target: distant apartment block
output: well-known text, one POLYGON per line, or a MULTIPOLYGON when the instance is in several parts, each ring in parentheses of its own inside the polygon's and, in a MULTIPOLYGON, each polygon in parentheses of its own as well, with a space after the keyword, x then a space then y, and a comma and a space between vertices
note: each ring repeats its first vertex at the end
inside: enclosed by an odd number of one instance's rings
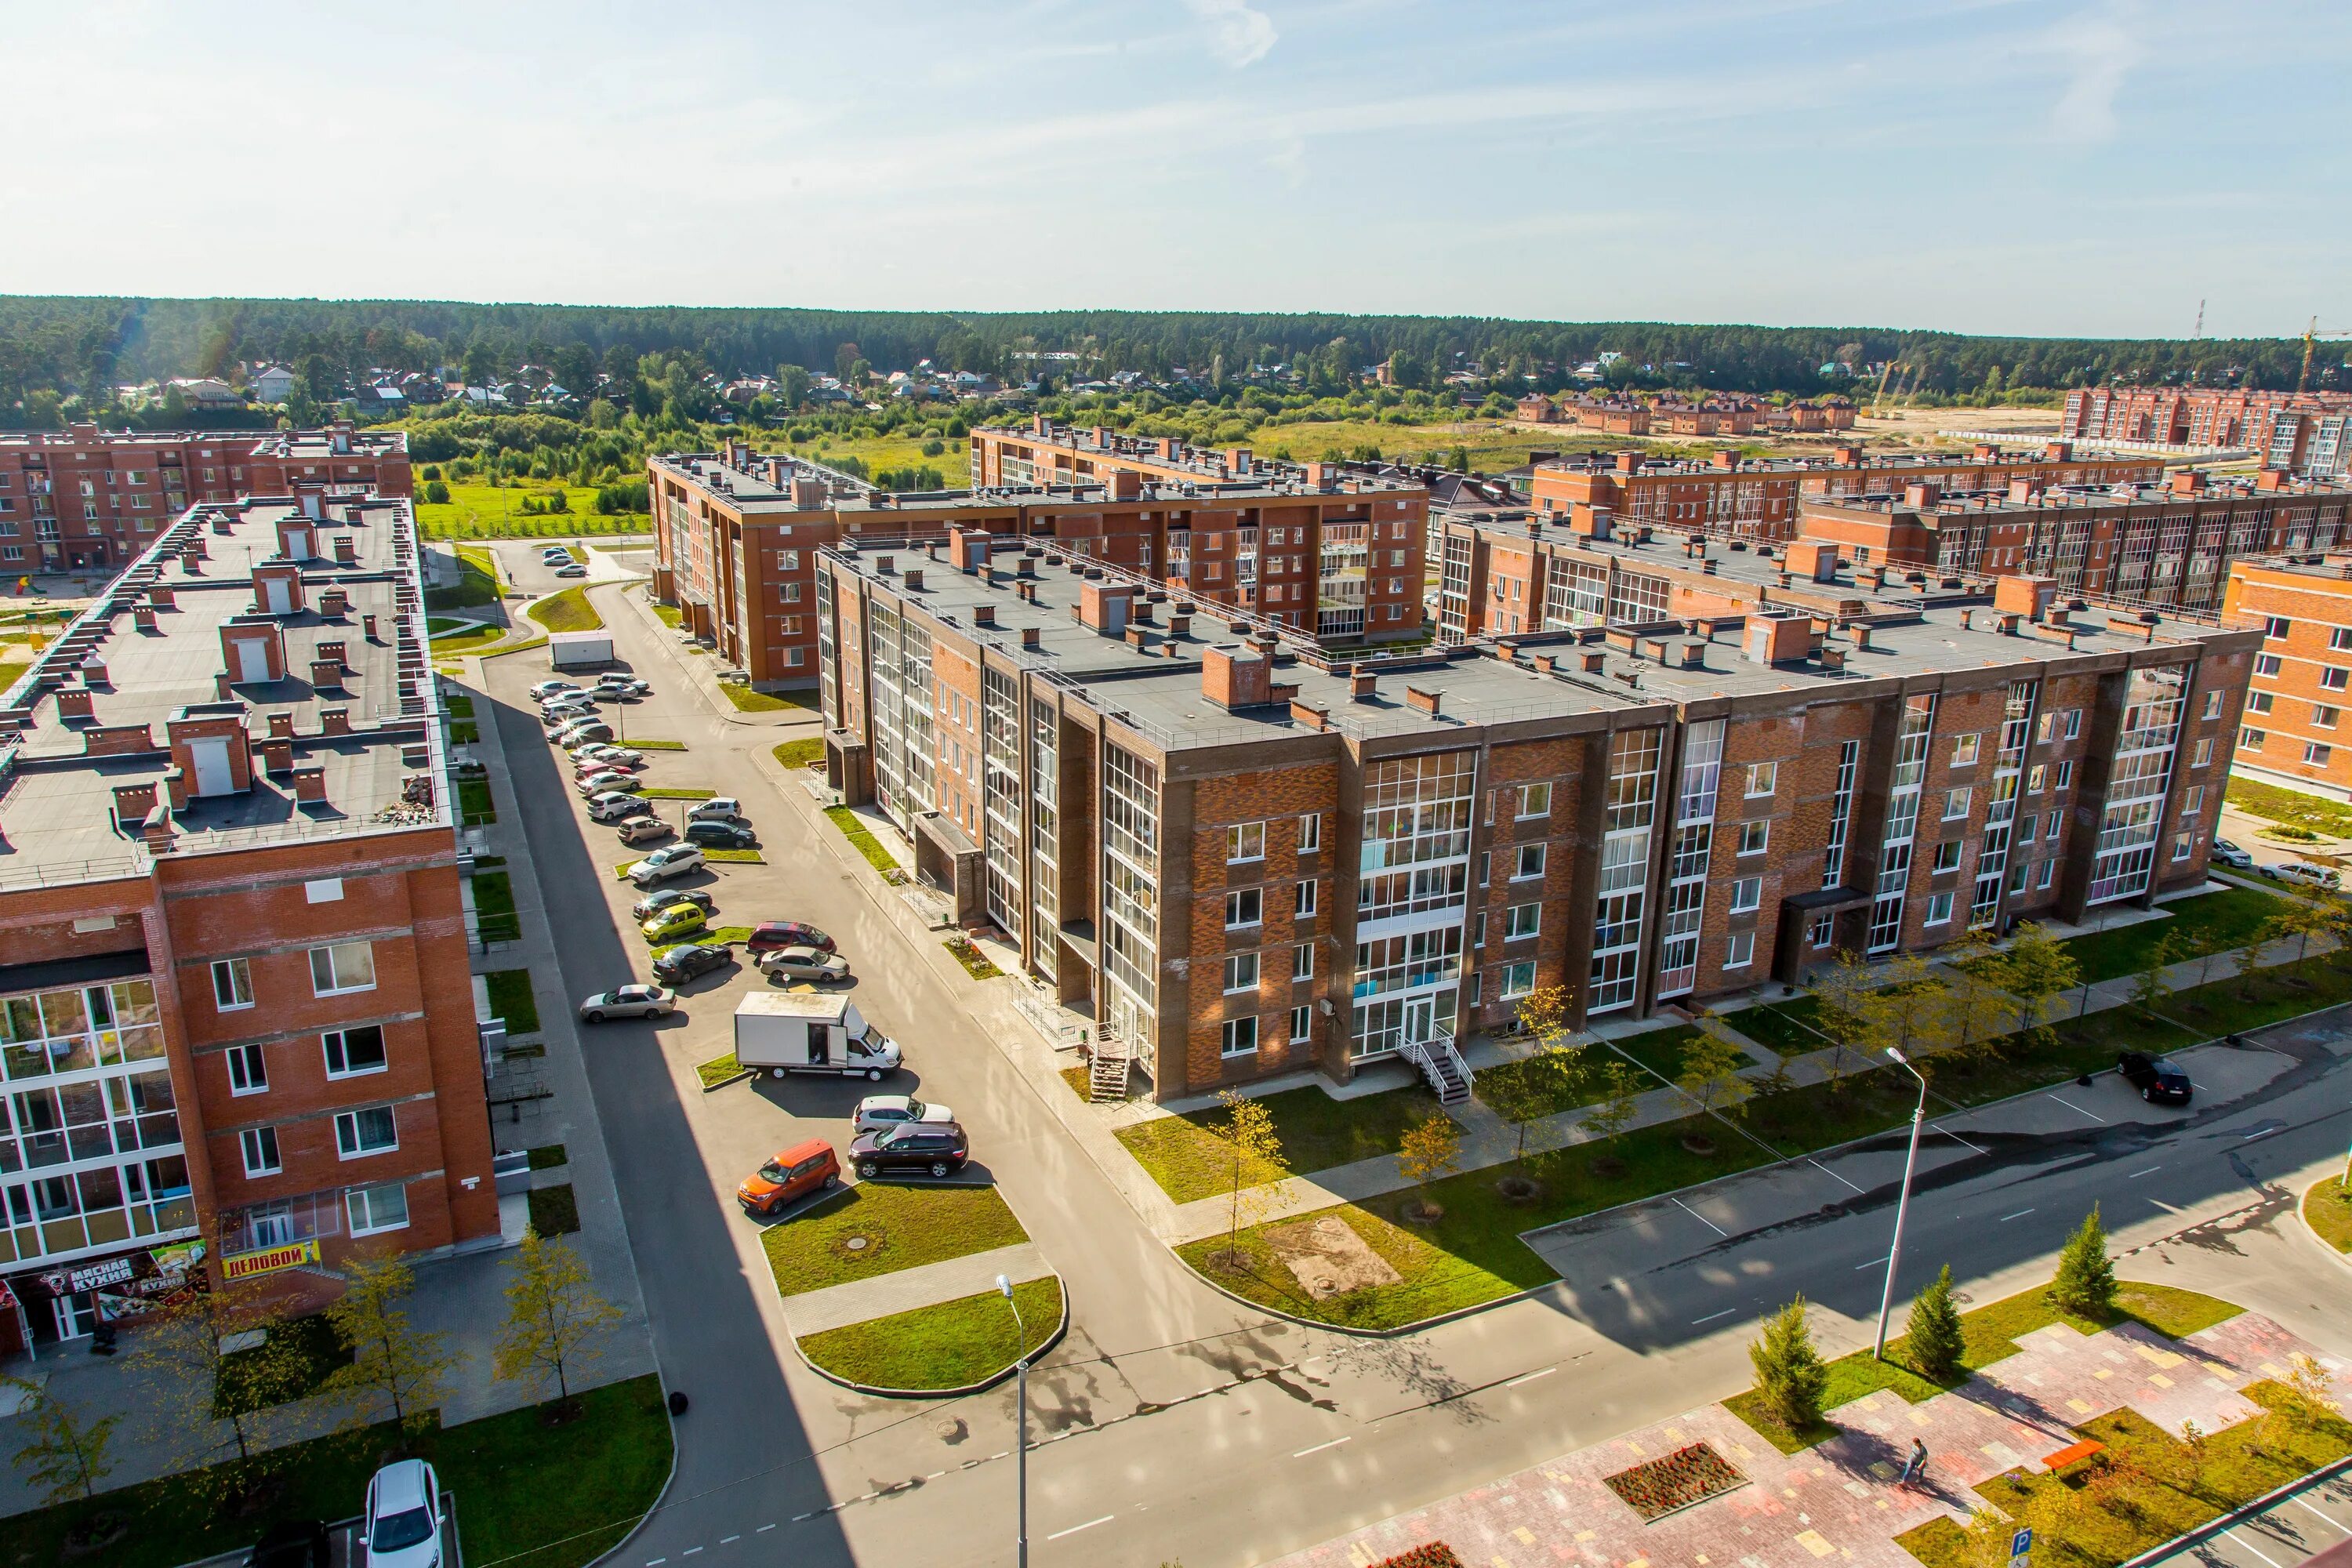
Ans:
POLYGON ((885 492, 793 458, 763 456, 739 443, 721 453, 662 455, 647 462, 656 540, 655 595, 680 610, 682 630, 709 640, 759 687, 809 685, 816 678, 815 551, 865 535, 944 539, 951 529, 1055 541, 1061 549, 1177 585, 1206 601, 1262 616, 1283 633, 1314 640, 1381 642, 1416 636, 1422 625, 1422 554, 1427 493, 1419 484, 1343 475, 1337 466, 1249 468, 1241 478, 1171 480, 1106 462, 1045 483, 991 484, 967 491, 885 492))
POLYGON ((1868 455, 1861 446, 1838 446, 1828 458, 1748 458, 1725 449, 1707 461, 1654 458, 1637 452, 1554 458, 1534 465, 1529 480, 1531 505, 1543 517, 1563 516, 1579 506, 1607 510, 1621 521, 1638 525, 1696 528, 1769 539, 1791 537, 1801 501, 1811 498, 1895 494, 1914 481, 1927 481, 1946 489, 1996 490, 2021 478, 2049 486, 2154 482, 2163 469, 2157 460, 2079 458, 2062 442, 2035 452, 2008 452, 1986 444, 1968 453, 1868 455))
POLYGON ((2101 387, 2069 392, 2061 422, 2061 437, 2070 439, 2250 449, 2264 466, 2320 478, 2343 477, 2352 463, 2352 393, 2204 388, 2101 387))
POLYGON ((65 568, 120 568, 140 554, 190 505, 256 495, 287 496, 298 482, 362 487, 391 498, 413 493, 405 432, 356 429, 346 421, 320 429, 278 432, 236 431, 110 432, 86 423, 61 433, 0 433, 0 577, 65 568))
MULTIPOLYGON (((821 688, 830 780, 851 802, 877 804, 914 839, 919 872, 950 894, 958 918, 1002 930, 1029 972, 1097 1025, 1096 1050, 1145 1071, 1163 1100, 1309 1068, 1343 1081, 1369 1061, 1402 1057, 1451 1097, 1466 1076, 1457 1039, 1507 1024, 1529 991, 1567 984, 1582 1018, 1630 1016, 1803 976, 1843 949, 1874 954, 1937 948, 1969 929, 2137 900, 2202 880, 2223 772, 2260 635, 2147 613, 2078 611, 2047 580, 2005 575, 1976 594, 1930 592, 1829 559, 1800 595, 1742 542, 1655 549, 1684 584, 1748 583, 1706 604, 1625 581, 1595 588, 1598 622, 1359 660, 1278 639, 1203 600, 1041 540, 955 532, 944 543, 848 538, 817 554, 821 688)), ((1579 584, 1590 552, 1561 540, 1579 584)))
POLYGON ((2352 704, 2352 552, 2321 551, 2234 561, 2229 577, 2223 620, 2233 626, 2257 626, 2263 635, 2232 762, 2232 771, 2252 779, 2352 802, 2352 731, 2346 727, 2346 709, 2352 704))
POLYGON ((286 1272, 382 1249, 423 1252, 496 1240, 500 1224, 436 692, 427 657, 416 532, 407 500, 299 483, 292 498, 194 507, 158 531, 132 563, 0 700, 0 1280, 20 1312, 0 1309, 0 1349, 89 1332, 96 1309, 122 1317, 177 1283, 199 1239, 216 1247, 205 1265, 229 1279, 286 1272))

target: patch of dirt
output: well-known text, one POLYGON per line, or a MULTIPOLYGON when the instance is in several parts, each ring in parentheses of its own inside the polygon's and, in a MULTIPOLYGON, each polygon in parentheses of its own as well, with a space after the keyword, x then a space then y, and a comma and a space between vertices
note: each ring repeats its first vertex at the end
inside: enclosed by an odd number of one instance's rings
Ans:
POLYGON ((1401 1282, 1400 1274, 1373 1250, 1355 1230, 1339 1217, 1328 1215, 1272 1227, 1264 1234, 1267 1243, 1312 1300, 1321 1300, 1358 1289, 1401 1282))

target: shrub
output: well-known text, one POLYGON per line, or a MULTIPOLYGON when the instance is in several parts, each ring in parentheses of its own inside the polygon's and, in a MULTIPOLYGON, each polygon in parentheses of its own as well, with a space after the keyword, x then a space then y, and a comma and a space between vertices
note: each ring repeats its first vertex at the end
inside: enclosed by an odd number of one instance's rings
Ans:
POLYGON ((1907 1326, 1907 1347, 1912 1365, 1924 1375, 1937 1381, 1948 1380, 1958 1372, 1964 1349, 1964 1332, 1960 1316, 1953 1297, 1951 1269, 1946 1264, 1936 1279, 1915 1299, 1907 1326))
POLYGON ((1757 1392, 1767 1412, 1790 1430, 1798 1432, 1819 1422, 1828 1373, 1811 1339, 1806 1303, 1801 1294, 1763 1323, 1763 1337, 1748 1349, 1757 1381, 1757 1392))
POLYGON ((2095 1205, 2062 1252, 2055 1277, 2048 1293, 2051 1300, 2060 1310, 2084 1318, 2100 1319, 2113 1315, 2117 1288, 2098 1208, 2095 1205))

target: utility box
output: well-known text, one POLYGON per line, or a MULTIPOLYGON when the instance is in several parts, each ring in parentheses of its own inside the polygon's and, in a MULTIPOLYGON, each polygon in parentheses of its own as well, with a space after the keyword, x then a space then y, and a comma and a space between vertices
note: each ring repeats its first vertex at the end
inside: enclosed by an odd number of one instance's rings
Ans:
POLYGON ((875 1081, 901 1064, 900 1047, 865 1020, 853 1001, 842 995, 761 991, 745 995, 734 1014, 735 1056, 743 1068, 771 1070, 778 1077, 793 1072, 865 1077, 875 1081))

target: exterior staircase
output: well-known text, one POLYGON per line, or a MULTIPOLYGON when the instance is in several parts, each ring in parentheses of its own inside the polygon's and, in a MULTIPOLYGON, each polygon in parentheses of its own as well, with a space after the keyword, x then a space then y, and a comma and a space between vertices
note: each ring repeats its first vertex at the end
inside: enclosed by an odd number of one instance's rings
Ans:
POLYGON ((1089 1099, 1092 1103, 1123 1102, 1129 1094, 1131 1057, 1127 1044, 1109 1024, 1097 1025, 1090 1053, 1089 1099))
POLYGON ((1449 1036, 1423 1042, 1406 1042, 1402 1053, 1418 1068, 1444 1107, 1451 1109, 1465 1103, 1471 1097, 1471 1071, 1449 1036))

